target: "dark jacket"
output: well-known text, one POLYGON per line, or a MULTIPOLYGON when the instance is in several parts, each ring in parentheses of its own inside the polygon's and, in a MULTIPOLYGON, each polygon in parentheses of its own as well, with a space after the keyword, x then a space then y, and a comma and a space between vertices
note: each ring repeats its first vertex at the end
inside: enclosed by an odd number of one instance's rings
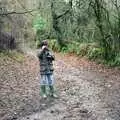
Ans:
POLYGON ((53 65, 53 61, 55 58, 53 54, 52 54, 50 50, 41 50, 38 52, 38 56, 40 63, 40 74, 43 75, 48 74, 52 74, 54 70, 53 65))

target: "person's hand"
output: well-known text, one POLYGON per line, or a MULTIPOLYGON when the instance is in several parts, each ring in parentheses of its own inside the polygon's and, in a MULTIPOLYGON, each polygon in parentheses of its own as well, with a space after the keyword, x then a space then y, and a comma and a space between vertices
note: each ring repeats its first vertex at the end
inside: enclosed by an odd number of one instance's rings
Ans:
POLYGON ((42 50, 43 50, 48 47, 45 46, 42 46, 42 50))

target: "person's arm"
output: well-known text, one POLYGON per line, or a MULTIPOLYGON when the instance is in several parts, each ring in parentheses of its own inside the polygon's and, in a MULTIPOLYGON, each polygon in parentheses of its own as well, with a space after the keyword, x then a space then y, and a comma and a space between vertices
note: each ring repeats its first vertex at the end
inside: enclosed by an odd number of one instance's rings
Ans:
POLYGON ((52 61, 53 60, 55 60, 55 56, 51 50, 52 61))
POLYGON ((37 56, 38 58, 42 59, 43 53, 44 51, 42 49, 38 51, 37 56))
POLYGON ((39 50, 37 56, 38 58, 42 59, 43 54, 46 47, 47 46, 43 46, 42 49, 39 50))

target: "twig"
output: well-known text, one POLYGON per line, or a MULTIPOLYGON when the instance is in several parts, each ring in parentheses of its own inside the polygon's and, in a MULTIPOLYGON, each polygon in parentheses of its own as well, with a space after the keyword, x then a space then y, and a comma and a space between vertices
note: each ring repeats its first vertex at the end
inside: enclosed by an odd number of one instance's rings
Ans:
POLYGON ((36 9, 32 10, 20 12, 13 11, 9 11, 5 13, 0 13, 0 16, 8 15, 15 14, 25 14, 33 12, 38 10, 39 9, 36 9))

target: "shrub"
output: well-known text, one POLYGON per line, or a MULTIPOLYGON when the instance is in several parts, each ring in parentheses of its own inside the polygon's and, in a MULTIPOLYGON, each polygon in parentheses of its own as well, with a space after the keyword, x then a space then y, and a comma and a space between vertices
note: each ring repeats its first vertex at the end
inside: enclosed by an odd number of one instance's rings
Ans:
POLYGON ((3 50, 5 51, 0 51, 0 57, 4 58, 2 57, 8 57, 18 62, 23 62, 24 60, 24 54, 15 50, 13 51, 7 51, 3 50))
POLYGON ((77 55, 84 56, 87 54, 89 48, 89 44, 85 43, 83 43, 79 45, 79 53, 78 51, 79 54, 77 55))
POLYGON ((40 41, 38 40, 36 40, 36 48, 40 48, 40 41))
POLYGON ((102 59, 103 58, 104 50, 105 49, 101 48, 90 47, 87 54, 88 58, 91 59, 95 60, 96 59, 102 59))
POLYGON ((100 47, 98 44, 94 43, 81 43, 74 41, 70 43, 67 43, 67 45, 61 48, 63 49, 60 49, 60 47, 55 39, 53 40, 49 40, 49 44, 51 49, 55 51, 66 53, 70 53, 77 54, 79 56, 86 56, 90 59, 92 60, 96 60, 96 62, 106 64, 110 66, 119 66, 120 64, 120 54, 119 54, 114 58, 116 59, 111 59, 108 61, 107 62, 104 58, 105 49, 100 47))
POLYGON ((78 52, 79 48, 79 43, 75 42, 71 42, 73 43, 68 43, 67 46, 67 52, 72 53, 76 53, 76 55, 79 51, 78 52))
POLYGON ((49 46, 53 51, 57 51, 60 52, 60 48, 59 44, 58 44, 56 39, 53 39, 48 41, 49 42, 49 46))
POLYGON ((108 65, 113 67, 116 66, 120 66, 120 54, 117 54, 116 58, 115 56, 115 60, 109 61, 108 60, 108 65))

